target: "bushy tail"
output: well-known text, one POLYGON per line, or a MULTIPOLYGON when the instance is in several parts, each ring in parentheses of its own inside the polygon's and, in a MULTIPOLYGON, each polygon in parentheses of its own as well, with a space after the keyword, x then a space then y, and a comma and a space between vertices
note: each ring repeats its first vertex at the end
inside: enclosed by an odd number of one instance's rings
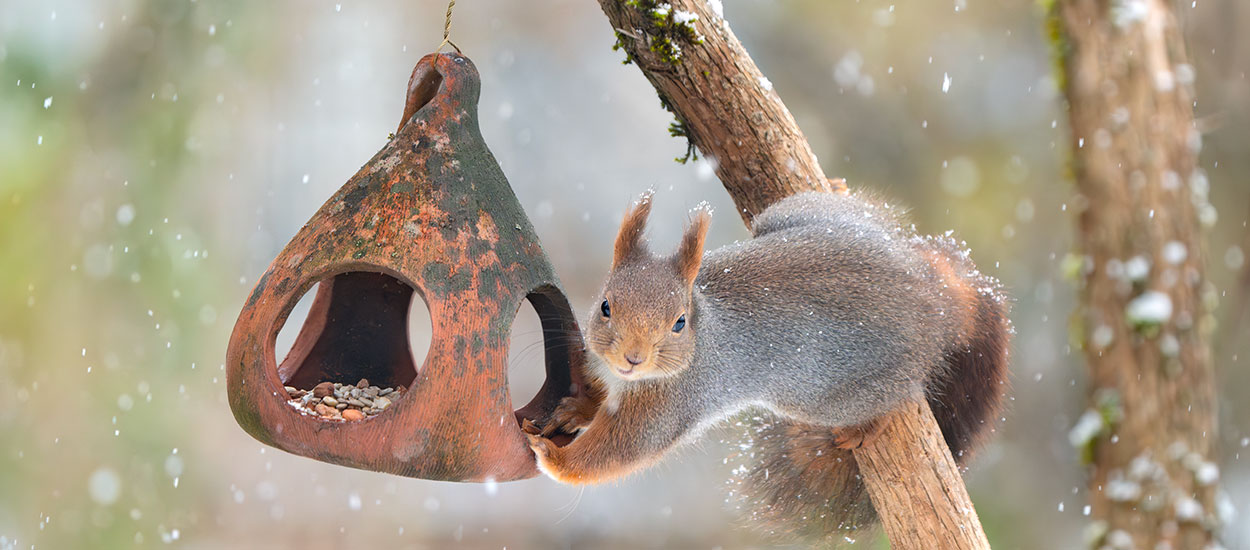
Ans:
POLYGON ((1009 342, 1012 329, 1007 314, 1008 304, 1005 298, 996 290, 978 293, 976 329, 970 341, 963 348, 947 351, 945 361, 949 368, 927 387, 927 399, 950 449, 957 462, 962 466, 987 436, 995 431, 1003 400, 1009 389, 1007 373, 1009 342))
MULTIPOLYGON (((758 416, 749 421, 749 429, 740 446, 747 463, 736 470, 733 491, 754 525, 771 534, 832 544, 854 541, 864 529, 875 526, 877 518, 851 452, 837 448, 833 432, 829 428, 758 416)), ((946 369, 938 372, 925 395, 955 460, 962 466, 986 434, 992 432, 1007 388, 1007 354, 1011 331, 1006 303, 997 292, 982 292, 978 297, 975 335, 963 346, 946 353, 946 369)))
POLYGON ((731 493, 743 508, 751 525, 769 534, 788 539, 823 540, 854 540, 857 531, 875 525, 876 515, 851 452, 837 447, 832 429, 766 417, 757 417, 750 420, 748 430, 741 444, 747 463, 736 470, 731 493))

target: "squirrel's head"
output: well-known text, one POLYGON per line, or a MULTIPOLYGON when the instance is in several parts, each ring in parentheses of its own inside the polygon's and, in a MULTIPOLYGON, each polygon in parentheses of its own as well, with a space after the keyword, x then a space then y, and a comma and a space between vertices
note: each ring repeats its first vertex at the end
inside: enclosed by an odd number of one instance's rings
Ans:
POLYGON ((613 264, 602 293, 591 312, 588 324, 588 344, 591 351, 603 359, 612 374, 628 381, 672 375, 686 368, 692 359, 697 328, 692 317, 693 285, 701 264, 705 237, 710 223, 710 210, 705 207, 697 208, 681 239, 677 252, 671 256, 658 257, 651 254, 643 235, 647 218, 651 208, 651 196, 649 192, 641 197, 626 214, 614 247, 613 264))

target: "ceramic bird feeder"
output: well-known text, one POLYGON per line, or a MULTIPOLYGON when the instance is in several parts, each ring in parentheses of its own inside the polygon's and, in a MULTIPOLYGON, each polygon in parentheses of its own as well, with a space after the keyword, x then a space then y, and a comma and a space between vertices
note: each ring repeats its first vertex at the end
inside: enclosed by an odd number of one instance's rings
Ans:
POLYGON ((293 453, 341 465, 413 477, 456 481, 513 480, 536 476, 533 456, 517 423, 523 418, 539 421, 581 385, 582 341, 567 300, 531 224, 479 132, 476 109, 481 83, 472 61, 458 54, 432 54, 421 59, 412 73, 403 119, 393 138, 322 206, 273 261, 248 298, 233 331, 226 360, 229 401, 238 423, 258 440, 293 453), (322 381, 353 383, 362 377, 379 386, 401 386, 406 389, 386 410, 362 420, 346 422, 309 414, 288 401, 284 385, 307 389, 322 381), (546 381, 531 403, 514 412, 507 386, 507 357, 512 321, 526 298, 538 313, 544 333, 546 381), (424 299, 432 320, 432 341, 424 365, 415 365, 408 336, 408 315, 414 299, 424 299), (280 363, 275 356, 275 338, 301 296, 319 283, 311 309, 288 355, 280 363))

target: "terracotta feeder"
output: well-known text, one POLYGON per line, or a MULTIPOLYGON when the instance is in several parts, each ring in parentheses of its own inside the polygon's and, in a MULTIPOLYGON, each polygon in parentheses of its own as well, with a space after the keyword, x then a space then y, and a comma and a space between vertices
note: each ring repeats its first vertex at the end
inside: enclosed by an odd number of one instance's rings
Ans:
POLYGON ((403 119, 393 139, 324 204, 273 261, 248 298, 232 334, 226 361, 229 400, 238 423, 258 440, 293 453, 341 465, 420 478, 461 481, 512 480, 536 476, 533 456, 517 423, 523 418, 540 421, 566 396, 580 389, 581 337, 565 295, 529 221, 479 131, 476 111, 481 82, 472 61, 458 54, 430 54, 419 61, 411 76, 403 119), (362 377, 379 386, 404 386, 403 394, 381 413, 361 421, 343 422, 306 414, 290 404, 284 385, 307 389, 322 381, 353 383, 362 377), (530 403, 514 412, 507 387, 507 357, 512 321, 527 298, 542 321, 547 380, 530 403), (424 365, 414 365, 408 335, 408 312, 416 296, 424 300, 432 318, 432 341, 424 365), (287 357, 279 363, 275 357, 275 337, 302 295, 320 282, 310 312, 287 357))

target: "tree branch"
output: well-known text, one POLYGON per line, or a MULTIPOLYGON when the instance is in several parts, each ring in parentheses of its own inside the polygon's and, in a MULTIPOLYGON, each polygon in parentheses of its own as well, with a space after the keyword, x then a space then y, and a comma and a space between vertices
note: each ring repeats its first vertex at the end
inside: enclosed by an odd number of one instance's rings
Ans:
POLYGON ((885 420, 878 440, 885 440, 886 444, 869 444, 853 453, 884 527, 896 548, 990 549, 970 499, 934 417, 926 402, 909 404, 885 420))
POLYGON ((715 161, 717 174, 739 207, 739 213, 746 222, 774 201, 799 192, 846 190, 842 180, 828 180, 795 120, 724 21, 701 0, 670 1, 672 13, 662 21, 652 11, 655 0, 600 0, 600 5, 616 30, 619 46, 657 90, 663 103, 677 116, 681 130, 699 150, 715 161), (698 19, 682 25, 682 13, 695 15, 698 19))
MULTIPOLYGON (((715 160, 717 173, 747 223, 771 203, 803 191, 846 192, 844 181, 827 179, 795 120, 724 21, 704 0, 668 0, 670 12, 661 10, 654 0, 599 0, 618 36, 618 45, 640 69, 678 120, 678 127, 698 149, 715 160)), ((990 548, 956 466, 927 403, 922 401, 905 407, 888 419, 880 435, 855 454, 872 499, 894 548, 904 549, 986 549, 990 548)))

